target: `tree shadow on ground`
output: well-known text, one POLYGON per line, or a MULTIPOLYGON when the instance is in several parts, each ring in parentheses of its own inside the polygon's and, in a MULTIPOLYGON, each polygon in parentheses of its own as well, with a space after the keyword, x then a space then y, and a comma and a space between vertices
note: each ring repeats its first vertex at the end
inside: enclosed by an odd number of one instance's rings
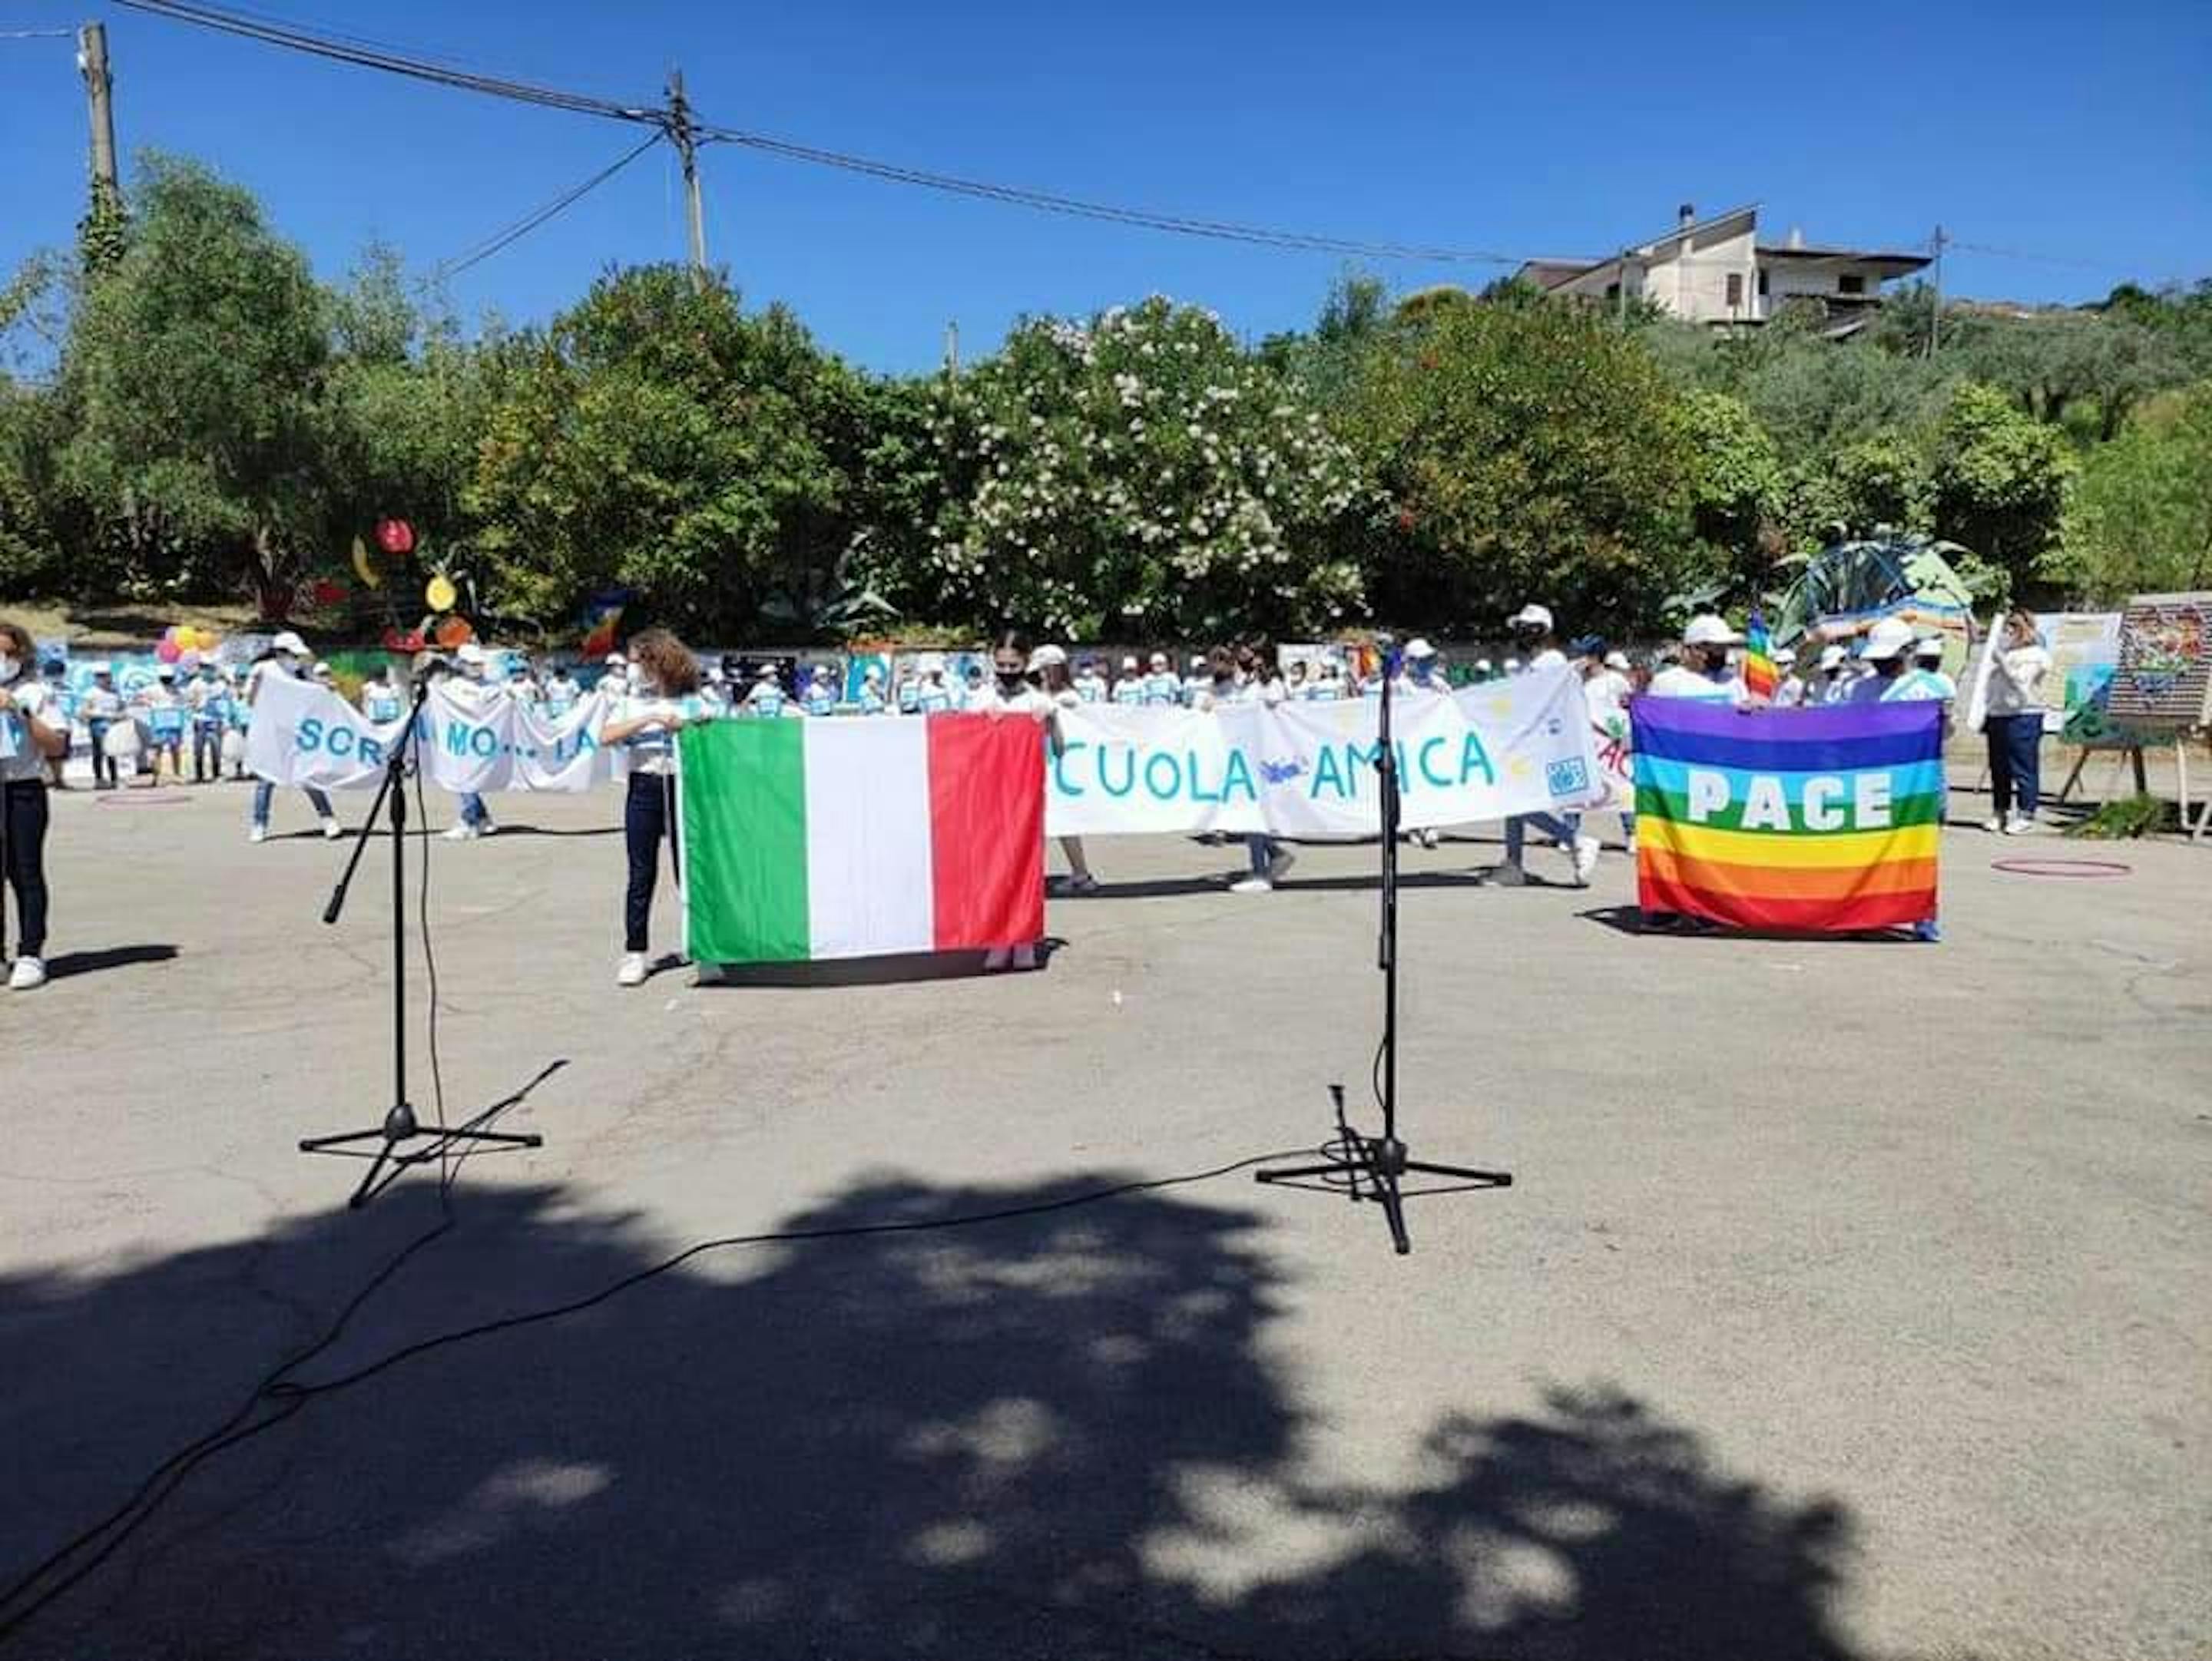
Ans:
MULTIPOLYGON (((1417 1482, 1334 1487, 1311 1476, 1326 1434, 1297 1408, 1273 1327, 1286 1287, 1249 1211, 1152 1191, 958 1228, 768 1244, 706 1253, 576 1315, 428 1350, 331 1396, 204 1467, 110 1562, 0 1645, 21 1657, 791 1657, 1054 1658, 1216 1657, 1845 1658, 1827 1613, 1850 1533, 1839 1507, 1794 1505, 1711 1468, 1695 1436, 1609 1385, 1552 1392, 1525 1414, 1437 1425, 1417 1482)), ((314 1217, 263 1237, 82 1277, 61 1270, 1 1282, 0 1576, 9 1577, 121 1499, 162 1455, 226 1414, 268 1363, 299 1345, 436 1212, 434 1185, 419 1180, 364 1215, 314 1217)), ((453 1232, 412 1258, 301 1378, 331 1379, 426 1336, 576 1297, 638 1273, 669 1249, 636 1216, 584 1214, 560 1190, 471 1185, 453 1232)), ((787 1218, 785 1228, 821 1232, 1057 1204, 1116 1179, 1093 1173, 1019 1186, 939 1186, 884 1177, 787 1218)))

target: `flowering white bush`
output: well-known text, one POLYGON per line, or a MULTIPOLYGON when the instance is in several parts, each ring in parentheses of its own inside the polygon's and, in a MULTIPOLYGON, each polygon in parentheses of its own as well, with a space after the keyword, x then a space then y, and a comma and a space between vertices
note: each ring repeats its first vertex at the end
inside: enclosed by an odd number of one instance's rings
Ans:
POLYGON ((1053 318, 1019 325, 999 355, 939 388, 929 424, 946 491, 916 569, 899 573, 915 606, 935 615, 969 613, 1077 640, 1135 631, 1201 638, 1235 628, 1288 634, 1324 628, 1358 615, 1364 600, 1358 564, 1331 548, 1369 496, 1353 452, 1306 404, 1302 390, 1243 352, 1212 314, 1155 297, 1135 308, 1108 310, 1086 327, 1053 318))

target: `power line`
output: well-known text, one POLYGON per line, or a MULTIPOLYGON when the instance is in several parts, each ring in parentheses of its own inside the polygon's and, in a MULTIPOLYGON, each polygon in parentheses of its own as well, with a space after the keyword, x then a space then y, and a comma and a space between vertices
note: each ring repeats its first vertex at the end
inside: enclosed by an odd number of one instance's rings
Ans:
POLYGON ((1948 249, 1987 256, 2106 273, 2127 269, 2124 263, 2094 260, 1995 246, 1959 240, 1946 236, 1943 242, 1948 249))
POLYGON ((569 112, 637 123, 659 123, 665 113, 653 107, 625 105, 600 97, 455 68, 385 49, 375 48, 234 12, 179 0, 115 0, 124 9, 279 46, 330 60, 569 112))
MULTIPOLYGON (((1494 251, 1448 248, 1327 235, 1158 212, 957 176, 787 140, 766 133, 701 124, 698 136, 794 161, 950 194, 1133 227, 1291 251, 1431 264, 1520 264, 1523 258, 1494 251)), ((567 112, 654 124, 671 130, 675 116, 665 108, 620 104, 606 99, 442 64, 368 41, 315 33, 264 16, 183 0, 116 0, 128 9, 356 66, 567 112)))
POLYGON ((657 130, 599 172, 468 249, 433 266, 432 277, 443 280, 456 276, 489 258, 565 210, 661 142, 663 135, 657 130))
POLYGON ((1364 240, 1178 215, 1090 201, 1023 187, 1001 185, 800 143, 753 131, 702 124, 700 136, 790 160, 956 195, 1077 217, 1169 233, 1298 251, 1425 263, 1519 265, 1525 258, 1500 252, 1364 240))

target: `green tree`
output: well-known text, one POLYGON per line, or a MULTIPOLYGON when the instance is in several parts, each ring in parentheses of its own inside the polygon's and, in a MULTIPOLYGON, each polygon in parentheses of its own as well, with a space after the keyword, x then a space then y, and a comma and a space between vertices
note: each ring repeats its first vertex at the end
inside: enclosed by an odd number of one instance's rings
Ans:
POLYGON ((1971 382, 1958 387, 1935 431, 1931 453, 1936 533, 1963 545, 2012 575, 2014 595, 2024 596, 2033 583, 2038 564, 2057 539, 2073 462, 2057 431, 2026 415, 2002 391, 1971 382))
POLYGON ((1773 555, 1782 550, 1776 524, 1785 497, 1784 473, 1775 443, 1740 399, 1722 392, 1693 391, 1684 400, 1684 422, 1697 456, 1692 500, 1692 524, 1698 536, 1726 554, 1735 576, 1757 584, 1764 579, 1773 555))
POLYGON ((1492 627, 1510 606, 1541 596, 1565 620, 1616 630, 1650 625, 1664 599, 1708 572, 1690 531, 1700 463, 1683 403, 1638 338, 1586 307, 1468 303, 1437 306, 1371 357, 1354 415, 1354 432, 1393 499, 1395 529, 1371 579, 1380 614, 1433 627, 1492 627))
POLYGON ((329 355, 322 296, 301 252, 270 231, 252 196, 192 164, 151 155, 140 161, 142 210, 123 259, 80 303, 64 360, 64 378, 74 425, 64 457, 70 479, 98 508, 105 540, 119 539, 125 579, 141 590, 248 589, 270 617, 289 610, 305 546, 320 524, 315 409, 329 355))
POLYGON ((780 307, 749 315, 721 280, 698 288, 683 268, 652 265, 605 276, 541 337, 517 349, 522 361, 488 420, 464 506, 479 524, 475 536, 494 609, 550 627, 565 621, 590 591, 613 585, 641 591, 653 615, 700 634, 733 633, 754 627, 772 598, 816 591, 849 559, 857 528, 851 517, 853 474, 860 462, 854 379, 780 307))
POLYGON ((2117 439, 2094 451, 2085 461, 2063 518, 2061 575, 2076 597, 2093 603, 2113 603, 2134 593, 2197 590, 2212 582, 2212 381, 2204 381, 2146 403, 2117 439))

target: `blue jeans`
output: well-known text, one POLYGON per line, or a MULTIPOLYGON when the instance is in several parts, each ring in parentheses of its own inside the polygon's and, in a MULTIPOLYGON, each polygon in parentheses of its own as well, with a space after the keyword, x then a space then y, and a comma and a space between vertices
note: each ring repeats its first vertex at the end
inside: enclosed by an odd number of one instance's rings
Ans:
MULTIPOLYGON (((253 826, 265 829, 269 822, 271 803, 276 786, 270 780, 260 779, 256 782, 252 809, 251 821, 253 826)), ((331 803, 325 793, 313 787, 302 787, 319 819, 333 816, 331 803)))
POLYGON ((1538 812, 1509 817, 1505 822, 1504 840, 1506 861, 1514 864, 1521 863, 1527 828, 1532 827, 1563 846, 1571 846, 1578 834, 1578 825, 1570 820, 1563 820, 1547 813, 1538 812))
POLYGON ((210 779, 221 779, 222 727, 219 724, 196 724, 193 730, 193 773, 195 784, 210 779))
POLYGON ((677 786, 670 776, 634 773, 629 776, 624 816, 625 845, 629 868, 624 915, 626 952, 642 953, 648 949, 649 920, 657 878, 659 846, 664 836, 668 842, 672 870, 680 882, 676 821, 673 814, 677 786))
POLYGON ((2039 748, 2043 734, 2042 715, 2039 712, 1988 718, 1984 724, 1991 778, 1993 814, 2001 820, 2006 816, 2008 807, 2030 818, 2035 814, 2039 801, 2039 748))
POLYGON ((479 827, 490 821, 490 815, 481 795, 475 792, 463 792, 460 796, 460 816, 462 823, 479 827))
POLYGON ((1279 846, 1273 839, 1263 834, 1246 834, 1244 839, 1251 870, 1255 875, 1266 876, 1279 851, 1279 846))

